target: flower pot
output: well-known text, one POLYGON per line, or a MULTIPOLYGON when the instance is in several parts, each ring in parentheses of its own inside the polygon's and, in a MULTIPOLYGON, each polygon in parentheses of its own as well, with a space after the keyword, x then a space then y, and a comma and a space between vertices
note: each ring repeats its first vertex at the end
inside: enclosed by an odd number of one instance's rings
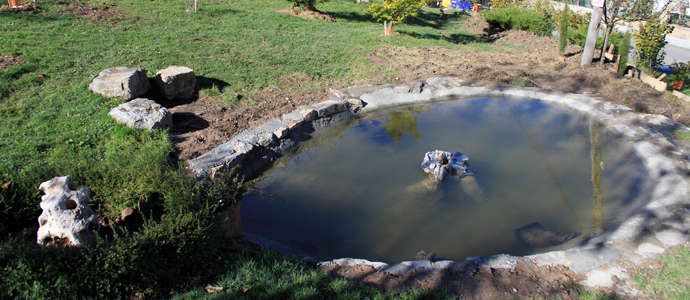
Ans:
POLYGON ((11 8, 18 7, 19 5, 19 1, 17 0, 9 0, 9 5, 11 8))
POLYGON ((684 81, 685 80, 681 80, 679 81, 674 81, 673 84, 673 88, 676 89, 681 89, 683 87, 684 81))
POLYGON ((385 32, 387 36, 388 35, 392 35, 393 30, 391 29, 393 28, 387 28, 385 32))

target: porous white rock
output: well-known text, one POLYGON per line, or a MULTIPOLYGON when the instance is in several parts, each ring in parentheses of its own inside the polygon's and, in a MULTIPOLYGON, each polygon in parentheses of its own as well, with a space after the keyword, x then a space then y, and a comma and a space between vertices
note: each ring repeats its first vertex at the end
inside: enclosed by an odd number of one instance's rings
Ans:
POLYGON ((163 95, 169 100, 178 99, 183 99, 192 98, 194 95, 196 80, 194 71, 190 68, 182 66, 171 66, 156 73, 156 83, 163 95))
POLYGON ((109 113, 109 115, 119 122, 125 124, 130 127, 149 130, 170 128, 172 125, 172 115, 168 110, 157 103, 151 100, 143 98, 138 98, 113 108, 109 113))
POLYGON ((139 68, 116 67, 103 70, 98 75, 89 85, 89 90, 95 93, 108 97, 119 97, 127 99, 130 99, 138 97, 146 93, 150 87, 150 84, 148 79, 146 70, 139 68))
POLYGON ((41 199, 40 207, 43 211, 38 220, 40 227, 37 234, 37 242, 40 244, 51 244, 76 246, 86 243, 94 243, 96 240, 96 233, 100 228, 98 221, 97 216, 88 205, 90 198, 88 189, 84 187, 78 191, 75 182, 68 176, 56 177, 51 180, 41 183, 39 187, 45 194, 41 199))

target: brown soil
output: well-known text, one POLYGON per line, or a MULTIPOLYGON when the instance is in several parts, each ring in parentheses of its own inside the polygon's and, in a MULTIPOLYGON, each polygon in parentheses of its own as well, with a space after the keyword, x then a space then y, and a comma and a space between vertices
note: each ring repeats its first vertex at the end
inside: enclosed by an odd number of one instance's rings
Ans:
POLYGON ((39 13, 39 10, 35 3, 31 2, 27 3, 21 3, 20 1, 20 5, 16 7, 10 8, 9 4, 10 3, 6 2, 4 4, 0 4, 0 12, 7 11, 9 11, 22 14, 35 14, 39 13))
POLYGON ((397 276, 381 272, 369 266, 343 267, 324 267, 323 269, 333 276, 339 277, 389 291, 400 291, 412 287, 420 289, 444 289, 465 299, 580 299, 576 296, 571 294, 575 288, 580 288, 574 283, 582 279, 581 275, 577 275, 565 267, 538 266, 532 262, 519 258, 514 268, 510 269, 496 269, 488 267, 468 268, 467 272, 460 271, 456 273, 440 272, 429 274, 423 272, 417 273, 413 272, 405 275, 397 276))
POLYGON ((279 13, 288 14, 298 17, 313 20, 327 22, 334 22, 337 20, 331 16, 314 10, 306 9, 296 6, 289 9, 280 10, 279 13))
POLYGON ((122 18, 122 13, 114 8, 118 5, 112 4, 108 4, 104 3, 105 7, 101 7, 93 6, 83 3, 77 0, 72 0, 67 9, 68 10, 63 12, 69 13, 77 17, 84 18, 92 21, 99 22, 106 22, 117 23, 118 19, 122 18))
POLYGON ((0 54, 0 69, 8 69, 12 66, 18 64, 24 63, 24 60, 19 57, 20 56, 4 55, 0 54))

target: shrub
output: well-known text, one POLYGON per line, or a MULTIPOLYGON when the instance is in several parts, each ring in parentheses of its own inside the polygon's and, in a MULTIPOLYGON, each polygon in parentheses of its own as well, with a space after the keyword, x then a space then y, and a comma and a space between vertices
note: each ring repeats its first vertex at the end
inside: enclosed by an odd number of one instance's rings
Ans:
POLYGON ((559 26, 559 46, 558 50, 559 52, 559 56, 564 56, 565 52, 568 42, 567 36, 569 21, 570 10, 568 5, 566 5, 560 15, 559 26))
POLYGON ((0 298, 50 298, 54 299, 115 298, 128 298, 137 292, 154 297, 166 296, 170 291, 190 288, 197 280, 210 280, 225 271, 217 262, 228 255, 220 251, 221 236, 217 226, 215 214, 219 198, 229 203, 236 203, 247 192, 247 186, 234 176, 220 176, 215 180, 205 180, 195 184, 192 178, 178 177, 178 192, 167 194, 166 215, 159 223, 149 218, 138 232, 126 232, 109 240, 101 239, 95 246, 72 247, 38 246, 32 241, 27 242, 12 238, 0 243, 0 298))
POLYGON ((321 3, 327 2, 329 0, 286 0, 289 2, 294 4, 294 6, 299 7, 308 8, 312 10, 315 10, 315 5, 321 3))
POLYGON ((637 32, 633 35, 636 43, 636 48, 640 58, 637 65, 641 64, 651 70, 658 65, 663 62, 665 54, 662 50, 667 43, 665 40, 666 34, 671 33, 672 27, 666 22, 660 22, 657 18, 652 18, 642 25, 637 32))
POLYGON ((531 11, 515 8, 504 8, 500 9, 494 9, 484 12, 483 15, 487 22, 492 25, 504 29, 515 29, 528 31, 536 34, 540 36, 545 36, 550 34, 554 27, 553 19, 549 17, 531 11))
POLYGON ((618 52, 621 56, 618 73, 619 75, 623 76, 627 70, 627 64, 629 59, 630 45, 632 35, 628 30, 624 36, 620 44, 619 50, 618 52))
MULTIPOLYGON (((588 24, 580 24, 574 29, 568 30, 568 39, 571 44, 579 45, 584 47, 586 40, 588 29, 588 24)), ((619 53, 620 46, 623 39, 623 35, 619 33, 611 33, 609 43, 615 45, 613 53, 615 54, 619 53)), ((600 49, 603 45, 604 37, 599 37, 596 44, 596 48, 600 49)))

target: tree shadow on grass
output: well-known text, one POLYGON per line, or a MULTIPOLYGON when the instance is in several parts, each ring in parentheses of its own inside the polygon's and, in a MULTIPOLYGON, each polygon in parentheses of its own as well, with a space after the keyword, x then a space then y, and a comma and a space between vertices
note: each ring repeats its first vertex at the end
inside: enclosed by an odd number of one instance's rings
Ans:
POLYGON ((448 23, 454 22, 458 22, 465 18, 465 16, 470 16, 463 13, 456 14, 452 13, 447 14, 441 17, 439 13, 424 11, 417 15, 418 16, 410 17, 405 21, 405 24, 410 25, 422 27, 428 27, 436 29, 441 29, 445 27, 448 23))
POLYGON ((342 19, 350 21, 360 22, 379 23, 369 15, 364 13, 353 12, 331 11, 323 11, 323 13, 327 14, 337 19, 342 19))
POLYGON ((479 44, 489 44, 494 42, 494 39, 488 38, 482 38, 472 34, 463 32, 448 34, 438 33, 440 34, 420 33, 416 32, 407 30, 397 30, 397 32, 401 34, 410 36, 414 38, 419 39, 440 40, 455 44, 470 44, 474 43, 479 44))

